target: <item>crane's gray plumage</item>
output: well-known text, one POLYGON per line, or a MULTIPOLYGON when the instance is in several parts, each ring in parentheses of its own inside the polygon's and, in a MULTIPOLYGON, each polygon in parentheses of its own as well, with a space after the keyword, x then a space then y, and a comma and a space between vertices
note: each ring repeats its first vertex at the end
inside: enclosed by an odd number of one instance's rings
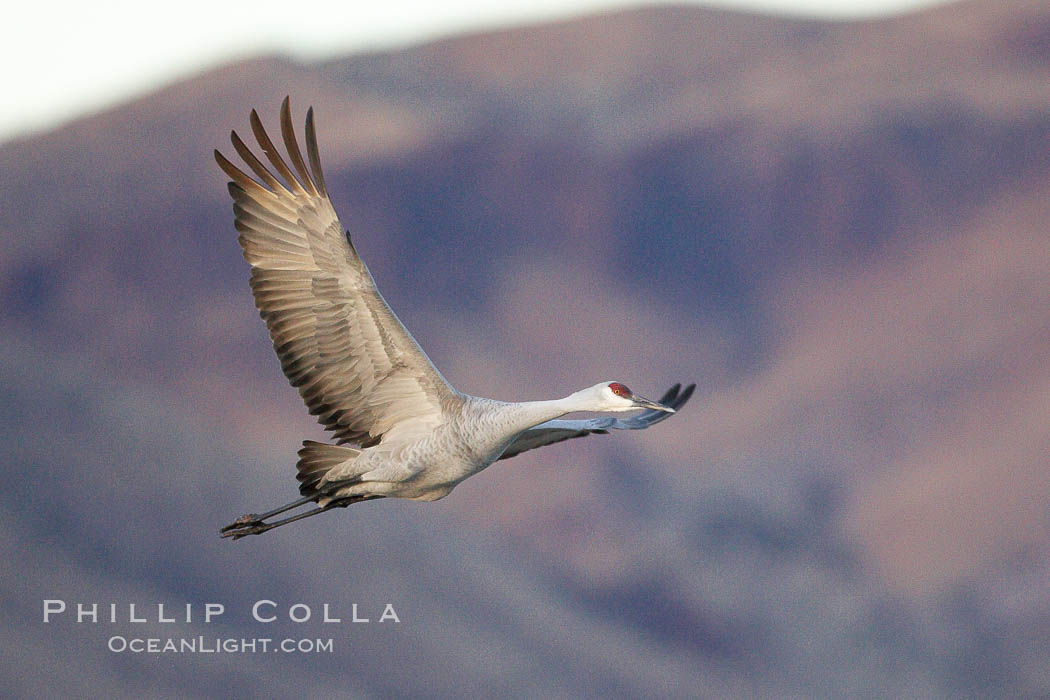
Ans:
POLYGON ((306 115, 306 160, 298 147, 286 97, 281 108, 281 133, 292 167, 285 161, 265 131, 254 109, 249 120, 256 140, 276 174, 251 152, 235 131, 230 141, 258 182, 215 151, 216 161, 228 176, 240 245, 251 268, 250 282, 257 308, 265 321, 285 375, 326 430, 333 432, 337 445, 305 441, 297 466, 302 498, 261 515, 247 514, 222 530, 223 536, 243 537, 357 501, 388 497, 436 501, 461 481, 496 461, 537 447, 612 429, 644 429, 669 416, 689 399, 695 386, 673 386, 657 404, 634 394, 619 382, 605 382, 554 401, 507 403, 462 394, 448 384, 383 299, 333 209, 323 177, 311 108, 306 115), (646 411, 628 419, 559 420, 559 416, 576 411, 624 411, 642 408, 646 411), (320 507, 267 524, 267 518, 315 501, 320 507))

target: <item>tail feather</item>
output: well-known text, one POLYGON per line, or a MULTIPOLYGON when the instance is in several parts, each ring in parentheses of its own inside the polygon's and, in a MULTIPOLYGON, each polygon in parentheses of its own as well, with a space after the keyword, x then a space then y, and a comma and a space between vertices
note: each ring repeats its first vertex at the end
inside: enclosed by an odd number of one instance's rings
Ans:
POLYGON ((300 493, 305 496, 319 495, 319 485, 330 470, 355 458, 360 454, 360 450, 353 448, 322 443, 306 440, 298 453, 299 459, 297 463, 297 479, 300 483, 300 493))

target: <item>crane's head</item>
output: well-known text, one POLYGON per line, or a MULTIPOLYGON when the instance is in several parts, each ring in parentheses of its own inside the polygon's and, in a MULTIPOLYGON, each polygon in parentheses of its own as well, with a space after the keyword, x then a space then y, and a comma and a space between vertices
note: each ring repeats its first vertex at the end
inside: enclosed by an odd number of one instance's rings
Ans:
POLYGON ((628 411, 640 409, 650 409, 674 413, 675 409, 640 396, 634 393, 625 385, 619 382, 605 382, 594 387, 600 395, 604 408, 598 409, 605 411, 628 411))

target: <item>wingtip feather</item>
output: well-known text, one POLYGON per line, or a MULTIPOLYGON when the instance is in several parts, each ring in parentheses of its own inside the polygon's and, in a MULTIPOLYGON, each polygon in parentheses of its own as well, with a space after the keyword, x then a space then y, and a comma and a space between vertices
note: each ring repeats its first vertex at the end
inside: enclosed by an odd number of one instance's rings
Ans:
POLYGON ((314 181, 320 195, 326 197, 328 196, 327 190, 320 159, 313 114, 313 107, 311 106, 307 109, 305 132, 306 130, 307 153, 314 181))
POLYGON ((280 123, 282 135, 286 150, 296 170, 303 185, 309 193, 315 195, 319 194, 304 160, 296 138, 290 110, 290 101, 287 95, 281 106, 280 123))

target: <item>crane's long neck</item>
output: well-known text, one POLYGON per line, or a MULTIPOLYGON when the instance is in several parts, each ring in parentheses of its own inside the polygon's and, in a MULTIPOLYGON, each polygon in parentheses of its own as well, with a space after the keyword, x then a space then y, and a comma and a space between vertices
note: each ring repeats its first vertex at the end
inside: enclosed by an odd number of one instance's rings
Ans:
POLYGON ((522 431, 545 422, 572 412, 580 411, 595 410, 591 403, 578 392, 563 398, 551 400, 522 402, 513 404, 507 404, 507 409, 510 425, 513 430, 522 431))

